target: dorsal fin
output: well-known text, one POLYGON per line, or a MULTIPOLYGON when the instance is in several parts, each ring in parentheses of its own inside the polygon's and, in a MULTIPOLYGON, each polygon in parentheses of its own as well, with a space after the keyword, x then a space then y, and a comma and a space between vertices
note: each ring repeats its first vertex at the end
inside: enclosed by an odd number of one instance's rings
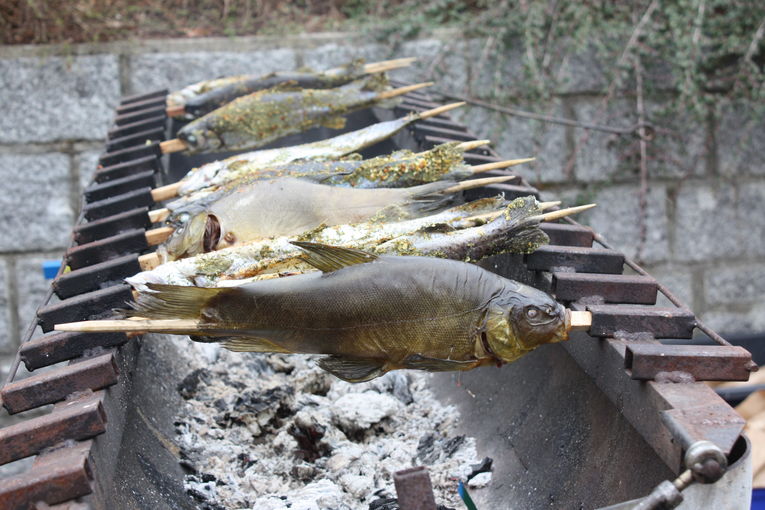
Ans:
POLYGON ((315 267, 321 271, 327 273, 340 269, 347 266, 371 262, 377 259, 377 256, 357 249, 339 247, 316 243, 300 241, 291 241, 292 244, 301 248, 307 252, 304 258, 305 262, 315 267))

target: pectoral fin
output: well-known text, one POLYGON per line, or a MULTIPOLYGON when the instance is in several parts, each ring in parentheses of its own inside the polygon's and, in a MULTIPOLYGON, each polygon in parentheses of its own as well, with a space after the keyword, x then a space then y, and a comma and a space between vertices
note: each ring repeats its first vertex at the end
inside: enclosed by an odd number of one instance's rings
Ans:
POLYGON ((346 121, 345 117, 339 116, 332 116, 334 117, 329 117, 322 120, 321 125, 328 128, 333 129, 342 129, 345 127, 346 121))
POLYGON ((475 361, 460 361, 434 358, 422 356, 418 354, 414 354, 405 358, 402 364, 405 368, 423 370, 435 372, 445 371, 466 370, 474 368, 478 363, 475 361))
POLYGON ((377 256, 364 251, 355 249, 338 247, 317 243, 298 241, 291 241, 292 244, 301 248, 307 252, 304 257, 305 262, 315 267, 323 272, 331 272, 347 266, 375 261, 377 256))
POLYGON ((382 375, 386 372, 384 362, 376 359, 357 359, 345 358, 337 356, 330 356, 319 359, 318 365, 323 369, 331 373, 342 380, 355 383, 368 381, 382 375))
POLYGON ((292 351, 287 350, 271 341, 263 338, 255 337, 231 337, 220 344, 227 349, 234 352, 263 352, 286 353, 291 353, 292 351))

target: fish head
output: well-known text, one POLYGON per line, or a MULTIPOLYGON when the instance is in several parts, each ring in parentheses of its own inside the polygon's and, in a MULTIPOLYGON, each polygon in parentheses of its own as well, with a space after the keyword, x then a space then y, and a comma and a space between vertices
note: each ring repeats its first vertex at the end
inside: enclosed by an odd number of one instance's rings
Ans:
POLYGON ((528 286, 520 285, 520 289, 504 293, 493 300, 488 309, 484 329, 488 349, 503 362, 511 362, 542 344, 560 342, 568 339, 568 317, 565 308, 546 293, 528 286))
POLYGON ((223 147, 223 140, 218 136, 216 132, 202 125, 197 125, 197 120, 183 127, 177 134, 178 138, 186 144, 190 152, 215 151, 223 147))
POLYGON ((165 250, 172 258, 177 259, 193 256, 215 250, 220 240, 221 234, 220 222, 216 216, 207 212, 202 212, 197 214, 181 225, 177 227, 173 234, 167 241, 165 245, 165 250))

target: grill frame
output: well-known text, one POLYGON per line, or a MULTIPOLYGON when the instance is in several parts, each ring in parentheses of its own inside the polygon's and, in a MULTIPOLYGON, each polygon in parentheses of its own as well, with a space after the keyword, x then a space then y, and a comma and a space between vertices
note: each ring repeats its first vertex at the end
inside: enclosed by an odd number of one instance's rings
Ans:
MULTIPOLYGON (((542 225, 551 238, 552 245, 524 258, 523 263, 530 270, 570 308, 593 312, 593 337, 580 331, 562 345, 612 402, 621 404, 622 413, 675 474, 682 468, 682 453, 696 440, 711 439, 728 454, 743 429, 743 421, 712 389, 699 382, 669 385, 651 380, 639 383, 628 370, 637 362, 628 344, 661 345, 656 338, 688 338, 699 322, 683 303, 621 253, 609 246, 598 234, 572 220, 542 225), (654 305, 660 293, 676 306, 663 314, 640 314, 635 307, 606 305, 602 303, 654 305), (625 266, 633 269, 637 275, 621 275, 625 266), (657 411, 646 416, 645 408, 657 411)), ((32 370, 69 360, 69 364, 27 380, 5 384, 0 392, 4 405, 11 413, 55 402, 53 413, 42 417, 50 432, 23 454, 39 454, 30 471, 0 481, 0 500, 6 496, 14 508, 26 508, 39 499, 53 505, 91 494, 86 500, 97 508, 107 503, 108 488, 124 427, 126 410, 122 406, 132 390, 131 373, 135 367, 139 343, 119 334, 56 334, 32 338, 32 326, 17 355, 32 370), (72 427, 50 427, 73 406, 82 406, 95 400, 102 423, 73 432, 72 427)), ((149 248, 143 234, 151 225, 147 213, 154 205, 150 191, 166 173, 158 144, 171 132, 163 107, 166 90, 122 99, 92 184, 85 190, 83 211, 74 229, 71 246, 64 259, 74 270, 57 276, 51 288, 63 301, 49 305, 50 294, 37 313, 37 324, 48 333, 55 323, 100 318, 130 297, 130 288, 118 279, 135 273, 139 254, 149 248), (144 145, 146 135, 152 143, 144 145)), ((404 148, 427 149, 444 142, 478 138, 446 114, 415 123, 408 132, 397 135, 394 143, 404 148)), ((374 110, 380 121, 440 106, 422 92, 412 92, 393 110, 374 110)), ((468 199, 504 192, 508 198, 529 195, 539 196, 539 191, 521 178, 511 184, 500 184, 468 192, 468 199)), ((501 160, 492 149, 477 149, 465 155, 466 163, 477 164, 501 160)), ((729 372, 742 378, 755 368, 740 350, 729 372)), ((30 420, 21 423, 33 430, 45 429, 30 420)), ((725 340, 703 327, 714 340, 725 340)), ((693 375, 704 379, 703 366, 693 375)), ((488 175, 509 175, 500 169, 488 175)), ((720 358, 734 355, 720 349, 720 358)))

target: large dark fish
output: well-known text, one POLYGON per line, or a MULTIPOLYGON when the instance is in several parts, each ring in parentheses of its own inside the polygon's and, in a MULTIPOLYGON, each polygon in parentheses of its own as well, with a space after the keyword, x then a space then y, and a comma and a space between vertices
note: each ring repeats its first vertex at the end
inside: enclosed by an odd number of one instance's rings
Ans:
POLYGON ((187 319, 185 325, 173 326, 171 321, 156 321, 151 331, 191 335, 194 341, 219 342, 227 349, 239 351, 325 354, 318 365, 337 376, 351 382, 367 381, 394 369, 421 369, 431 371, 469 370, 478 366, 511 362, 542 344, 567 340, 569 318, 564 308, 544 292, 507 279, 471 264, 427 257, 377 256, 362 251, 307 243, 295 243, 308 251, 307 261, 322 271, 278 279, 262 281, 231 288, 205 288, 148 284, 152 292, 141 294, 130 315, 151 319, 187 319))
POLYGON ((286 86, 264 90, 243 96, 191 122, 179 130, 177 137, 186 144, 188 153, 208 152, 257 148, 290 134, 299 133, 320 125, 340 130, 345 124, 345 115, 353 111, 371 106, 379 101, 380 92, 387 84, 382 77, 373 75, 340 87, 329 89, 303 89, 286 86))

